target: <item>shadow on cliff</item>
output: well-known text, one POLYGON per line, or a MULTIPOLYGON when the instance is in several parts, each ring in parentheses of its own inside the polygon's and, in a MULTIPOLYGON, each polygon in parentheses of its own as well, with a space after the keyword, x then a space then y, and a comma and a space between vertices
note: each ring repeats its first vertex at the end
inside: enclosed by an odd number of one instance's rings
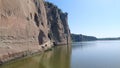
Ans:
POLYGON ((43 44, 44 42, 44 38, 46 37, 43 31, 41 29, 38 36, 39 45, 43 44))

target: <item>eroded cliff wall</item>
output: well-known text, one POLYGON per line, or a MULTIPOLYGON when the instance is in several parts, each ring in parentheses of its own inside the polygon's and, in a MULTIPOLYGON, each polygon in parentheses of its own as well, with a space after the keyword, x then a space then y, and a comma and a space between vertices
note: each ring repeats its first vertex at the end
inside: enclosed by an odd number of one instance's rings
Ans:
POLYGON ((47 22, 46 11, 44 6, 44 2, 41 0, 0 0, 0 42, 5 43, 11 43, 20 42, 21 40, 22 44, 24 42, 37 42, 35 43, 39 42, 39 44, 41 44, 49 40, 47 36, 48 32, 47 22))
POLYGON ((41 0, 10 0, 12 1, 6 0, 0 0, 0 42, 3 43, 8 43, 23 42, 32 42, 30 41, 38 42, 40 45, 48 41, 49 40, 51 40, 57 44, 67 44, 67 38, 69 43, 70 40, 70 32, 67 21, 67 13, 63 13, 60 9, 51 3, 47 2, 46 1, 44 6, 44 2, 41 0))
POLYGON ((67 13, 63 13, 60 9, 51 3, 47 2, 45 2, 42 0, 0 0, 0 63, 6 61, 13 59, 16 57, 19 57, 24 56, 28 54, 33 54, 31 53, 42 51, 52 47, 53 44, 57 45, 66 44, 70 43, 71 41, 70 35, 70 31, 68 25, 67 17, 67 13))
POLYGON ((71 41, 70 30, 68 24, 68 13, 65 13, 60 10, 62 9, 60 9, 55 5, 53 5, 53 4, 49 2, 45 2, 45 4, 47 15, 48 24, 49 30, 49 34, 51 38, 52 41, 55 42, 56 45, 67 44, 69 44, 71 41))

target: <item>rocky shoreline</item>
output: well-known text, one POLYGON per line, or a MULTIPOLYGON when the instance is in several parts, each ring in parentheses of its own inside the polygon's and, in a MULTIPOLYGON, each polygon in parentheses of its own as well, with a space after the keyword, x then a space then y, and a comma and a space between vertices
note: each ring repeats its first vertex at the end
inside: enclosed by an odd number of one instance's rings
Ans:
POLYGON ((35 54, 39 53, 40 55, 40 53, 52 48, 53 46, 53 44, 49 41, 40 46, 33 46, 36 44, 29 45, 25 45, 25 43, 23 47, 23 45, 18 45, 18 44, 14 46, 15 45, 4 46, 3 48, 1 45, 0 50, 0 65, 6 62, 20 58, 35 54))

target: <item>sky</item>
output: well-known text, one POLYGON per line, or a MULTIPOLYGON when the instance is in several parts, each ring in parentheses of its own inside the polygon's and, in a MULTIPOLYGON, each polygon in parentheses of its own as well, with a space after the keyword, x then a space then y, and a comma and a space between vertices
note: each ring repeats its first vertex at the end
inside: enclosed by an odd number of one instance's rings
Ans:
POLYGON ((63 10, 63 12, 67 12, 68 14, 68 21, 71 32, 72 33, 78 34, 82 34, 90 36, 95 36, 99 38, 114 37, 120 37, 120 0, 48 0, 58 6, 59 8, 63 10))

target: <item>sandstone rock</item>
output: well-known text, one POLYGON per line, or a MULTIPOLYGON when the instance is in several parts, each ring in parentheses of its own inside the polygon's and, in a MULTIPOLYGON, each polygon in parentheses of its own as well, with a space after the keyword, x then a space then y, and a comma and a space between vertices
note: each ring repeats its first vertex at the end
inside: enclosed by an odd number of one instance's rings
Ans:
MULTIPOLYGON (((60 44, 66 44, 71 42, 70 37, 70 31, 68 26, 67 17, 67 13, 63 13, 59 8, 52 4, 48 2, 44 2, 43 0, 0 0, 0 56, 1 54, 0 58, 2 57, 4 57, 5 62, 6 61, 11 60, 11 58, 14 59, 14 58, 23 56, 25 52, 28 52, 30 54, 39 51, 46 50, 52 47, 53 44, 57 45, 60 44), (6 55, 6 53, 11 55, 12 52, 13 56, 6 55), (46 49, 42 49, 41 46, 44 46, 45 48, 46 49), (5 56, 7 57, 5 59, 4 55, 5 56)), ((1 60, 3 59, 0 59, 0 62, 1 64, 1 60)))
POLYGON ((4 41, 5 40, 10 40, 11 42, 15 42, 17 39, 17 41, 22 40, 28 42, 30 42, 30 40, 34 41, 35 43, 39 43, 39 45, 40 45, 50 40, 51 40, 57 44, 67 44, 67 38, 69 42, 70 40, 70 32, 67 21, 67 13, 63 13, 60 9, 51 3, 47 2, 45 2, 45 6, 44 7, 44 2, 41 0, 10 0, 12 1, 6 0, 0 0, 0 42, 4 41), (46 9, 45 7, 46 5, 46 9), (47 11, 47 15, 46 13, 47 11))
POLYGON ((12 1, 6 0, 0 0, 0 39, 1 41, 6 40, 12 40, 10 41, 14 42, 14 40, 19 40, 17 41, 22 40, 28 42, 31 40, 37 42, 35 43, 39 42, 39 39, 38 39, 40 32, 43 32, 44 33, 44 37, 43 35, 39 36, 42 38, 42 42, 41 44, 49 40, 47 36, 48 32, 47 24, 46 11, 44 7, 44 2, 41 0, 10 0, 12 1))
POLYGON ((63 13, 58 7, 49 2, 45 2, 45 4, 47 15, 48 25, 49 29, 49 33, 48 37, 56 44, 58 45, 59 44, 66 44, 71 43, 70 30, 68 24, 68 15, 67 17, 68 14, 67 13, 63 13))

